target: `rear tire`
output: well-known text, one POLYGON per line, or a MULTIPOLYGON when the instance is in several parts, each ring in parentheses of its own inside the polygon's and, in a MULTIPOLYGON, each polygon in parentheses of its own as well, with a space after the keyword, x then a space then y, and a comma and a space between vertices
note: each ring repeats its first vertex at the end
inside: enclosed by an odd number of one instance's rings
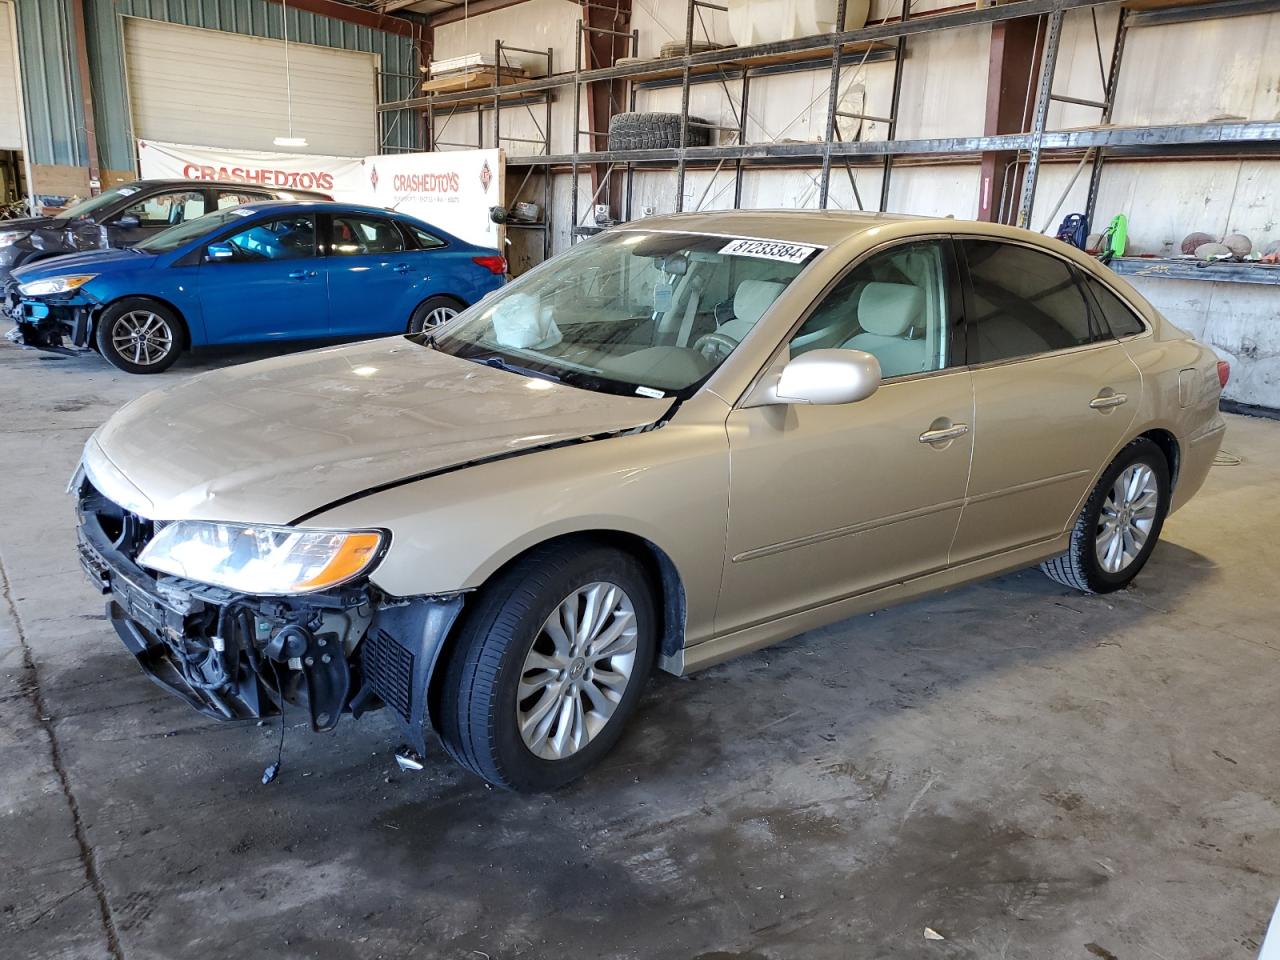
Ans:
POLYGON ((1086 593, 1107 593, 1126 587, 1143 568, 1158 540, 1168 509, 1171 487, 1168 463, 1162 450, 1150 439, 1140 438, 1128 444, 1104 472, 1082 509, 1071 535, 1070 547, 1065 553, 1041 563, 1041 570, 1054 581, 1086 593))
POLYGON ((93 339, 96 349, 112 365, 130 374, 150 374, 162 372, 172 366, 186 344, 186 330, 180 317, 170 308, 156 301, 143 298, 128 298, 109 305, 98 318, 93 339))
POLYGON ((558 788, 578 778, 614 747, 637 704, 654 659, 656 632, 654 596, 647 573, 634 558, 618 550, 579 542, 547 545, 521 558, 483 589, 462 623, 458 641, 447 664, 437 718, 442 742, 452 759, 494 785, 517 791, 538 791, 558 788))
POLYGON ((464 304, 448 296, 434 296, 425 301, 414 310, 409 322, 407 332, 413 334, 429 331, 452 319, 465 308, 464 304))

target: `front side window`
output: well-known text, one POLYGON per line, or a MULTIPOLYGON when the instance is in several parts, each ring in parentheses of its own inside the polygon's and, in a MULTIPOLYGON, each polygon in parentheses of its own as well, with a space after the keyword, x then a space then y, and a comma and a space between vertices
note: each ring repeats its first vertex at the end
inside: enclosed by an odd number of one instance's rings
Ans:
POLYGON ((181 191, 157 194, 134 203, 122 210, 119 216, 133 216, 138 218, 140 227, 165 227, 177 225, 203 216, 205 212, 205 194, 200 191, 181 191))
POLYGON ((817 246, 696 234, 619 230, 577 246, 557 260, 553 269, 538 269, 517 280, 440 331, 431 340, 441 351, 493 365, 523 368, 528 375, 550 377, 587 389, 657 397, 689 390, 706 378, 726 359, 818 251, 817 246))
POLYGON ((392 222, 378 218, 347 216, 334 216, 332 220, 330 251, 333 256, 347 256, 395 253, 404 250, 404 240, 400 232, 392 222))
POLYGON ((969 362, 977 364, 1031 356, 1097 342, 1109 336, 1098 325, 1068 262, 1020 245, 997 241, 965 239, 961 240, 970 279, 968 313, 969 362))
POLYGON ((276 218, 256 223, 224 239, 219 242, 231 247, 237 261, 277 261, 307 258, 316 256, 316 235, 314 218, 309 215, 276 218))
POLYGON ((884 378, 913 375, 945 368, 949 362, 950 320, 952 313, 948 306, 948 271, 941 241, 919 241, 899 246, 869 258, 849 272, 822 300, 793 337, 789 345, 792 358, 813 349, 843 348, 861 350, 876 356, 884 378))
POLYGON ((1103 283, 1086 274, 1083 279, 1088 290, 1091 295, 1112 335, 1118 338, 1134 335, 1142 332, 1145 328, 1138 316, 1103 283))

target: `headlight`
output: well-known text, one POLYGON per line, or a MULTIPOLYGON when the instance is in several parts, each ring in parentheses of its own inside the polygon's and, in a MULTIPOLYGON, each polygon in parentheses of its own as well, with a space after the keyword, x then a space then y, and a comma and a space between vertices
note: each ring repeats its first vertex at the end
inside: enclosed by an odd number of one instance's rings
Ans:
POLYGON ((98 275, 77 275, 33 281, 29 283, 19 284, 19 292, 25 296, 44 296, 75 291, 95 278, 98 275))
POLYGON ((385 535, 372 531, 325 531, 261 525, 245 525, 195 521, 179 521, 164 527, 146 546, 137 560, 141 565, 160 572, 252 595, 275 595, 309 593, 343 584, 370 569, 379 557, 385 535))
POLYGON ((31 231, 23 230, 9 230, 5 231, 0 231, 0 247, 11 245, 16 243, 28 237, 31 231))

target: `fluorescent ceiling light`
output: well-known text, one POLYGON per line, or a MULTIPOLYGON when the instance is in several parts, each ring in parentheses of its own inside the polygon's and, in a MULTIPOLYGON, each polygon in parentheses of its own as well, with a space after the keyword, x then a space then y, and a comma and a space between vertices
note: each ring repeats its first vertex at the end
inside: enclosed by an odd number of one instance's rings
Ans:
POLYGON ((274 145, 282 147, 307 147, 308 143, 305 137, 285 136, 276 136, 273 141, 274 145))

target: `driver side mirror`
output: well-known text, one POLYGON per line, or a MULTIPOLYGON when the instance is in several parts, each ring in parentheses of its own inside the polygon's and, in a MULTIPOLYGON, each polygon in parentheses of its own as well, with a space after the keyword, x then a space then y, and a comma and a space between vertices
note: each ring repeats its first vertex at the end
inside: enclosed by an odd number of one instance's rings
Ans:
POLYGON ((235 259, 235 250, 229 243, 212 243, 207 246, 206 250, 205 261, 210 262, 229 261, 235 259))
POLYGON ((786 363, 780 373, 765 378, 743 406, 748 407, 771 405, 804 404, 832 405, 852 403, 866 399, 876 392, 881 382, 881 371, 877 357, 863 351, 848 349, 819 349, 807 352, 786 363))
POLYGON ((110 226, 128 229, 138 228, 141 222, 138 216, 130 214, 123 214, 110 222, 110 226))

